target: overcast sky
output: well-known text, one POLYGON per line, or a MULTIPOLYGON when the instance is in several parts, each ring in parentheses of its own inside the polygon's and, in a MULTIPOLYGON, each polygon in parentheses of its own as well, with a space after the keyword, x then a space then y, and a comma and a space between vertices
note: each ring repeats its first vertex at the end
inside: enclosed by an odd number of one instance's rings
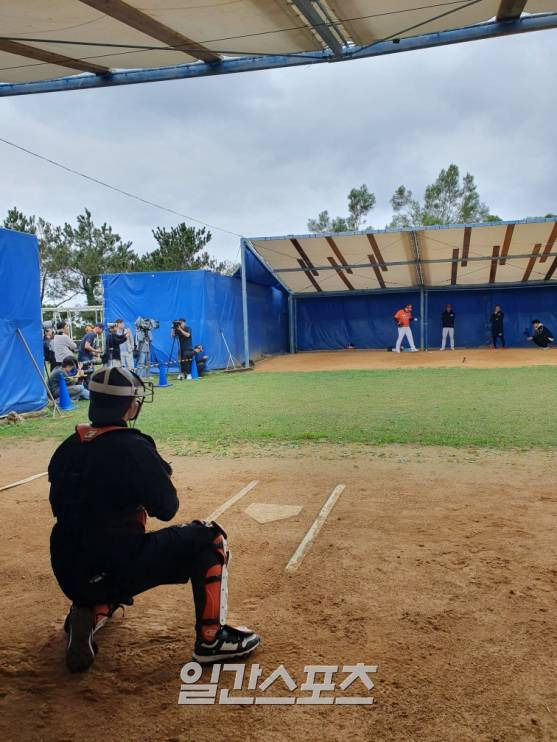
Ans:
MULTIPOLYGON (((382 229, 391 217, 389 198, 400 183, 419 194, 450 161, 475 175, 482 199, 504 220, 557 212, 557 95, 557 31, 548 31, 360 61, 183 81, 0 99, 0 136, 150 200, 240 234, 254 236, 306 232, 307 219, 325 208, 333 215, 345 215, 347 191, 366 182, 378 201, 368 223, 382 229)), ((90 208, 96 222, 107 221, 141 253, 154 248, 151 229, 181 220, 66 173, 1 143, 0 219, 12 205, 56 223, 73 220, 84 207, 90 208)), ((221 258, 236 259, 239 239, 214 229, 211 251, 221 258)))

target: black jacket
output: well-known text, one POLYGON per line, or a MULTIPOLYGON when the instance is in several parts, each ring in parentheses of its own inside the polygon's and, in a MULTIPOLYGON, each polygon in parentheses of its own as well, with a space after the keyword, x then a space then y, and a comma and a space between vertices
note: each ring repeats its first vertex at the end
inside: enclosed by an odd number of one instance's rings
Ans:
POLYGON ((54 572, 64 592, 73 600, 76 582, 106 572, 117 579, 124 574, 145 540, 145 527, 137 516, 137 509, 143 507, 150 516, 168 522, 175 514, 179 505, 176 491, 170 479, 171 468, 158 453, 153 439, 136 429, 128 428, 122 423, 119 429, 106 432, 91 442, 82 443, 77 433, 66 439, 55 452, 49 464, 50 502, 53 514, 57 519, 51 535, 51 559, 54 572))
POLYGON ((128 336, 110 332, 108 336, 108 340, 107 344, 108 350, 108 360, 121 360, 120 347, 123 343, 127 341, 127 337, 128 336))
POLYGON ((193 350, 193 343, 192 332, 191 327, 185 326, 180 328, 183 331, 189 333, 189 336, 185 336, 183 333, 178 330, 175 331, 175 337, 177 338, 180 348, 181 353, 188 353, 193 350))
POLYGON ((543 325, 541 325, 533 331, 533 337, 543 338, 548 340, 553 341, 554 337, 553 333, 547 328, 543 325))
POLYGON ((493 333, 503 333, 503 326, 504 314, 501 310, 500 312, 493 312, 490 318, 491 328, 493 333))
POLYGON ((442 314, 442 328, 454 328, 455 316, 454 310, 450 312, 445 310, 442 314))

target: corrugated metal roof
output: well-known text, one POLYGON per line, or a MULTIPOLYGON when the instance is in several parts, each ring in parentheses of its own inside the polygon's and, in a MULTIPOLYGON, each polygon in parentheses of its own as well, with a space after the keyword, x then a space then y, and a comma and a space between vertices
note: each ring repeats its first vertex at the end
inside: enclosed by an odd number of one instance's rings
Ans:
POLYGON ((338 233, 262 238, 250 238, 249 246, 288 290, 294 293, 344 292, 419 287, 494 285, 557 281, 557 223, 552 219, 531 220, 470 225, 447 225, 399 231, 388 230, 351 233, 338 233))

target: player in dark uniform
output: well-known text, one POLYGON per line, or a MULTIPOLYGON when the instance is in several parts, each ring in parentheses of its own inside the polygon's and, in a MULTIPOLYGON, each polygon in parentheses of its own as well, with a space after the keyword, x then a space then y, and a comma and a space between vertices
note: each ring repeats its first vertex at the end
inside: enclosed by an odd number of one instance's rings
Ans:
POLYGON ((455 313, 451 304, 447 304, 441 316, 442 330, 442 338, 441 351, 445 350, 446 347, 447 337, 450 341, 451 350, 454 350, 454 337, 455 313))
POLYGON ((541 321, 535 318, 532 322, 533 330, 532 335, 527 338, 532 341, 539 347, 546 349, 554 342, 554 338, 553 334, 549 328, 545 327, 541 321))
POLYGON ((494 312, 490 315, 490 320, 493 348, 496 349, 498 339, 500 340, 502 348, 505 348, 504 329, 503 325, 504 319, 504 314, 500 306, 496 304, 494 312))
POLYGON ((225 532, 217 523, 198 521, 150 532, 144 531, 147 515, 168 522, 177 512, 179 503, 171 477, 171 467, 158 453, 153 439, 127 424, 137 419, 146 396, 152 397, 152 387, 130 370, 115 367, 99 370, 91 377, 89 415, 92 425, 78 425, 75 432, 58 447, 49 464, 50 502, 56 521, 51 534, 51 560, 54 573, 62 590, 72 603, 65 625, 68 636, 66 663, 71 672, 86 670, 93 662, 97 650, 93 634, 120 604, 133 604, 133 596, 162 584, 181 584, 191 580, 196 614, 196 637, 193 659, 203 664, 246 656, 260 644, 259 636, 246 628, 238 629, 226 625, 228 551, 225 532))

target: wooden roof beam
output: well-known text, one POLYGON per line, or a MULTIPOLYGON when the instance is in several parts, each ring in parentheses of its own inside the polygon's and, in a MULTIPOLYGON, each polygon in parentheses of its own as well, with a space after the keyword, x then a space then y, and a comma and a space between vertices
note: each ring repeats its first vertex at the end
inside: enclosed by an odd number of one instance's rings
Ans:
POLYGON ((528 0, 501 0, 497 13, 496 18, 497 21, 504 21, 515 20, 519 18, 524 10, 528 0))
POLYGON ((78 0, 82 3, 144 34, 161 42, 167 46, 190 56, 208 63, 217 63, 222 61, 222 57, 201 44, 185 36, 171 28, 161 23, 152 17, 121 0, 78 0))
POLYGON ((0 40, 0 50, 6 52, 23 57, 83 72, 88 72, 100 75, 106 75, 110 73, 110 69, 104 66, 92 63, 85 60, 77 59, 18 42, 6 40, 0 40))

